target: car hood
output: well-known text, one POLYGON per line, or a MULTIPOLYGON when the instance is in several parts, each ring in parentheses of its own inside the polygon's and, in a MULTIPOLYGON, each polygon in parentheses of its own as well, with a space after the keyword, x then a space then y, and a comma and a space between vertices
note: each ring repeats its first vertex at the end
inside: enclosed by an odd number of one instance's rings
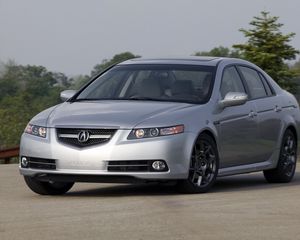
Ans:
POLYGON ((146 101, 118 101, 113 101, 83 102, 66 102, 56 107, 51 113, 48 118, 47 125, 49 127, 69 126, 70 127, 74 126, 89 127, 98 127, 130 129, 145 121, 162 116, 167 117, 164 115, 169 114, 174 117, 174 112, 188 108, 196 105, 185 103, 162 102, 146 101))

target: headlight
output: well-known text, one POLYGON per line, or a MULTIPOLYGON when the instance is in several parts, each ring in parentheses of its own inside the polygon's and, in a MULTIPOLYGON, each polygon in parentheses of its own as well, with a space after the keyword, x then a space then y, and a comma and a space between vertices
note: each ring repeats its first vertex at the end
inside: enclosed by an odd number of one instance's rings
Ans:
POLYGON ((38 126, 30 124, 28 124, 25 129, 25 133, 26 133, 36 136, 46 138, 47 132, 47 128, 45 127, 38 126))
POLYGON ((183 133, 184 131, 184 125, 178 125, 176 126, 167 127, 153 128, 143 128, 133 129, 129 135, 128 138, 129 140, 134 139, 152 138, 155 137, 171 135, 183 133))

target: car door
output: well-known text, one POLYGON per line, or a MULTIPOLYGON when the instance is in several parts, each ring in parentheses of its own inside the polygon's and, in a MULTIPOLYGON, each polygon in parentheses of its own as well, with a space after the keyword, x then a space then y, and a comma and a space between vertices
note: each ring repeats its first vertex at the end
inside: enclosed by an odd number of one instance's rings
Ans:
POLYGON ((259 143, 256 149, 257 156, 254 160, 257 162, 262 162, 267 160, 270 158, 276 147, 276 144, 278 140, 281 127, 281 104, 278 98, 274 93, 263 74, 254 69, 244 66, 237 66, 248 87, 252 101, 255 105, 257 113, 258 129, 258 133, 257 142, 259 143))
MULTIPOLYGON (((251 101, 247 101, 245 104, 237 106, 226 107, 225 109, 221 109, 216 115, 216 122, 215 122, 218 133, 219 139, 220 167, 222 168, 253 163, 253 160, 256 156, 256 149, 258 145, 257 140, 257 130, 258 126, 257 122, 255 104, 251 101)), ((242 92, 247 93, 245 87, 235 66, 230 66, 224 69, 220 89, 220 98, 223 99, 228 92, 242 92)))

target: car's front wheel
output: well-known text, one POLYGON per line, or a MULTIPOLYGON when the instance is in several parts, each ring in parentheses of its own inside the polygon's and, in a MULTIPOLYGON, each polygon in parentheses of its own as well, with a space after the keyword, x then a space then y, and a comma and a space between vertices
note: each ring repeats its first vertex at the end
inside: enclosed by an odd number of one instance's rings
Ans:
POLYGON ((74 184, 73 182, 48 182, 40 181, 32 177, 26 176, 24 176, 24 179, 28 187, 34 192, 38 194, 45 195, 60 195, 64 194, 71 189, 74 184))
POLYGON ((283 137, 280 152, 280 154, 277 166, 275 169, 267 170, 264 171, 264 175, 266 180, 271 183, 286 183, 291 181, 295 173, 297 158, 297 141, 294 133, 289 129, 285 132, 285 133, 283 137))
POLYGON ((212 187, 216 180, 218 173, 219 163, 219 159, 217 147, 215 142, 212 137, 204 133, 199 136, 193 148, 190 164, 189 174, 188 179, 179 181, 178 186, 180 190, 186 193, 203 193, 208 191, 212 187))

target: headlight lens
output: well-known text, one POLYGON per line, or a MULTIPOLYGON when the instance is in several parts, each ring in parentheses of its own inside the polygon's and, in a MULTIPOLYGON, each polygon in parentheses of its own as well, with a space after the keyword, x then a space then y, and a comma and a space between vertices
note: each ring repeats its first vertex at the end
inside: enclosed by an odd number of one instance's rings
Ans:
POLYGON ((44 138, 46 138, 47 132, 47 128, 45 127, 38 126, 30 124, 28 124, 25 129, 25 133, 26 133, 36 136, 44 138))
POLYGON ((182 133, 184 132, 184 125, 177 125, 175 126, 168 127, 152 128, 143 128, 133 129, 129 135, 128 138, 129 140, 134 139, 152 138, 155 137, 171 135, 182 133))

